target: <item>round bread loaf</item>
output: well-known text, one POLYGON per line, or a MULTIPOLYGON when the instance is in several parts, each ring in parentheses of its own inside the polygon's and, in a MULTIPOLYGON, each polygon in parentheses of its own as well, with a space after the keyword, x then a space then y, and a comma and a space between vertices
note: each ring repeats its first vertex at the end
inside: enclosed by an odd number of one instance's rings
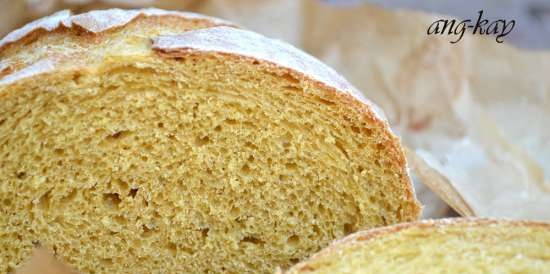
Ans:
POLYGON ((333 240, 358 230, 418 219, 420 208, 413 192, 400 142, 368 101, 335 72, 314 58, 286 44, 234 27, 232 23, 193 14, 146 9, 96 11, 74 16, 64 11, 30 24, 8 35, 0 43, 0 273, 12 271, 28 259, 34 246, 39 245, 53 250, 58 257, 82 273, 270 273, 277 267, 287 267, 319 250, 333 240))
POLYGON ((546 273, 550 268, 550 224, 524 221, 457 218, 424 221, 402 224, 358 232, 335 242, 309 259, 292 267, 285 273, 345 273, 349 274, 360 273, 525 273, 546 273))

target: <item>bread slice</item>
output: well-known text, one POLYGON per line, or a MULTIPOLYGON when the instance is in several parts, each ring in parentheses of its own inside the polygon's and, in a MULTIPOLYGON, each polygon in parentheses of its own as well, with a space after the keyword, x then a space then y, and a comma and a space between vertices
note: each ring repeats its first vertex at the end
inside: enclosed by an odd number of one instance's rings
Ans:
POLYGON ((268 273, 278 266, 287 267, 317 251, 334 239, 358 230, 417 219, 420 209, 412 190, 402 149, 398 140, 371 104, 334 71, 310 56, 288 45, 251 32, 229 27, 227 22, 165 12, 108 10, 47 20, 0 42, 4 49, 0 53, 6 72, 0 83, 0 224, 0 272, 11 271, 28 258, 35 244, 53 249, 58 257, 84 273, 268 273))
POLYGON ((309 259, 292 267, 286 273, 389 273, 515 273, 547 273, 550 268, 550 224, 524 221, 477 219, 465 219, 457 218, 415 222, 358 232, 335 242, 309 259))

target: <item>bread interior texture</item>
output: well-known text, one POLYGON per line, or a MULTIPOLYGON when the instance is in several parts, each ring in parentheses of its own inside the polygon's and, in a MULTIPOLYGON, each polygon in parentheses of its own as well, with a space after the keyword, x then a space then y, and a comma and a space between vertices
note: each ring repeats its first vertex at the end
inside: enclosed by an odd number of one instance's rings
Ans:
POLYGON ((548 226, 528 225, 507 223, 503 224, 476 225, 458 224, 438 227, 426 226, 407 228, 401 231, 378 235, 368 236, 364 240, 359 235, 354 243, 336 245, 332 251, 326 250, 306 264, 300 266, 293 269, 287 273, 351 273, 507 273, 546 273, 550 268, 550 230, 548 226))
POLYGON ((395 140, 378 121, 366 115, 349 96, 335 96, 335 92, 319 84, 267 65, 222 54, 202 53, 174 59, 155 56, 130 56, 106 58, 100 67, 83 71, 62 71, 19 81, 0 91, 0 235, 1 257, 0 272, 12 271, 28 259, 34 246, 39 245, 53 249, 58 257, 83 273, 269 273, 279 266, 285 268, 326 246, 329 242, 357 230, 414 219, 419 209, 412 199, 402 155, 395 140))

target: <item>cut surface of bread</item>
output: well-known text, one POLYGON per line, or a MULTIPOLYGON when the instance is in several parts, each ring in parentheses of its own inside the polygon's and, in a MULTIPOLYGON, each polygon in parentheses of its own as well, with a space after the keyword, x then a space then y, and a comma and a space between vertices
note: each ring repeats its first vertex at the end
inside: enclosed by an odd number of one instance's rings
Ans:
POLYGON ((360 273, 541 273, 547 273, 550 269, 550 224, 521 221, 514 221, 479 219, 462 219, 458 218, 402 224, 359 232, 337 241, 309 259, 292 267, 285 273, 347 273, 351 274, 360 273))
MULTIPOLYGON (((155 17, 139 16, 131 22, 100 32, 74 32, 75 24, 49 30, 38 36, 11 42, 0 54, 3 63, 11 69, 0 82, 0 272, 12 271, 27 260, 36 245, 52 249, 56 256, 82 273, 270 273, 277 267, 288 267, 322 248, 335 239, 361 229, 414 220, 418 217, 420 209, 413 193, 399 141, 369 103, 335 72, 315 59, 288 45, 248 31, 223 26, 213 27, 216 21, 198 21, 179 16, 166 18, 177 21, 168 23, 159 15, 155 17), (148 22, 146 29, 138 28, 141 19, 148 22)), ((89 20, 104 21, 110 11, 105 11, 89 20)))

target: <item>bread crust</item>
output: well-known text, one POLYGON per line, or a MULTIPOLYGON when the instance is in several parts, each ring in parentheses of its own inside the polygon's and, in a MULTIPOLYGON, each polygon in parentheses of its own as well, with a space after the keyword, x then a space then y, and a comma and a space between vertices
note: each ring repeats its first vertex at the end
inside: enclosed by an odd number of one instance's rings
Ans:
MULTIPOLYGON (((550 230, 550 223, 546 222, 519 220, 482 218, 473 217, 469 218, 448 218, 433 220, 424 220, 413 222, 399 224, 357 232, 340 239, 333 241, 330 245, 319 252, 314 254, 304 261, 297 264, 290 269, 299 272, 312 268, 309 263, 338 252, 349 247, 368 241, 383 237, 395 233, 409 229, 416 228, 435 228, 451 226, 457 226, 472 227, 498 225, 518 226, 539 227, 550 230)), ((282 273, 280 269, 278 273, 282 273)))
MULTIPOLYGON (((28 45, 41 38, 53 34, 61 34, 76 40, 78 44, 83 45, 91 44, 105 37, 114 31, 125 27, 137 21, 152 18, 158 19, 159 24, 163 22, 168 24, 172 21, 199 24, 207 27, 220 26, 238 27, 236 24, 217 18, 189 12, 169 11, 153 8, 133 9, 129 10, 117 9, 100 10, 74 15, 69 10, 63 10, 29 23, 21 28, 11 32, 0 40, 0 85, 9 84, 23 78, 42 73, 46 73, 70 66, 79 66, 78 62, 87 57, 71 56, 70 60, 63 60, 64 51, 57 48, 48 48, 47 60, 32 58, 17 58, 22 50, 26 49, 28 45), (16 49, 15 54, 11 49, 16 49)), ((82 52, 77 55, 86 54, 82 52)))
POLYGON ((0 40, 0 54, 8 47, 14 46, 23 45, 25 41, 36 39, 37 36, 46 35, 50 32, 58 31, 62 31, 69 35, 75 35, 71 30, 75 29, 80 30, 98 35, 110 30, 123 27, 133 21, 145 17, 153 17, 151 16, 164 17, 168 16, 175 17, 179 17, 186 20, 207 22, 213 25, 224 25, 236 27, 236 24, 220 19, 190 12, 172 11, 163 10, 155 8, 147 8, 143 9, 134 9, 128 10, 118 9, 98 10, 80 14, 74 16, 70 10, 59 11, 49 16, 31 22, 17 30, 12 31, 0 40))

